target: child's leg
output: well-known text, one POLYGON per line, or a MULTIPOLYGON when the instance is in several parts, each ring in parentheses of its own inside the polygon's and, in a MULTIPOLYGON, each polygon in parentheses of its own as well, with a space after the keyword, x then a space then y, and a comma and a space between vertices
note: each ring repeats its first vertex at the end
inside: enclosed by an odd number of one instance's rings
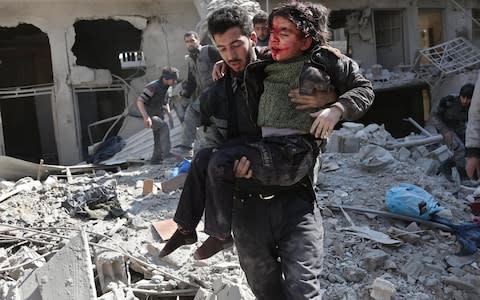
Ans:
POLYGON ((318 148, 313 138, 296 135, 292 136, 269 137, 263 138, 260 142, 247 144, 250 149, 245 149, 246 157, 249 159, 251 168, 253 172, 253 178, 257 180, 261 184, 267 186, 290 186, 298 182, 307 175, 314 166, 316 157, 318 154, 318 148))
POLYGON ((207 168, 213 148, 206 148, 198 152, 192 161, 177 208, 174 218, 174 220, 178 225, 178 229, 166 244, 160 253, 160 257, 168 255, 174 251, 180 246, 194 243, 198 240, 195 230, 203 214, 205 206, 205 193, 207 168))

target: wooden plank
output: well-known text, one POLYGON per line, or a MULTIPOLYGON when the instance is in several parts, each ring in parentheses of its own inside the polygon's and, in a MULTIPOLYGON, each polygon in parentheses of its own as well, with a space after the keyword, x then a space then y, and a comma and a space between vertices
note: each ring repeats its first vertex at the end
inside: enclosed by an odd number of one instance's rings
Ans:
POLYGON ((153 179, 145 179, 143 183, 143 195, 146 195, 150 194, 154 192, 154 183, 153 179))
POLYGON ((162 191, 168 193, 176 190, 182 187, 183 187, 186 177, 187 177, 187 173, 182 173, 166 181, 156 184, 159 188, 162 191))
POLYGON ((152 222, 152 225, 157 233, 158 233, 163 242, 169 240, 176 230, 177 229, 177 225, 174 221, 173 219, 166 219, 168 220, 163 220, 155 222, 152 222))

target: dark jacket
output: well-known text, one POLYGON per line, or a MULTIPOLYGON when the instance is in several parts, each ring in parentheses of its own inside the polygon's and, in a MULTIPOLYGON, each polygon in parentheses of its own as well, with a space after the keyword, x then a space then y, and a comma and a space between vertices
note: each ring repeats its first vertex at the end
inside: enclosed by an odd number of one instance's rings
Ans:
POLYGON ((212 76, 212 70, 215 63, 221 59, 217 48, 211 45, 204 45, 199 48, 195 56, 191 54, 186 55, 185 59, 187 60, 188 69, 187 78, 182 85, 183 89, 182 94, 183 97, 188 98, 192 97, 195 99, 199 97, 203 93, 205 89, 212 85, 213 81, 212 76))
POLYGON ((444 136, 448 131, 454 131, 457 136, 465 143, 465 137, 466 125, 468 117, 468 107, 462 106, 460 98, 458 95, 451 94, 440 99, 439 103, 435 110, 432 112, 431 119, 432 122, 438 131, 444 136))
MULTIPOLYGON (((232 85, 232 77, 229 69, 227 73, 205 92, 200 98, 201 123, 205 126, 205 147, 216 147, 225 143, 229 140, 239 138, 240 136, 249 137, 261 137, 261 133, 260 129, 256 124, 256 120, 252 118, 252 114, 251 110, 246 104, 250 101, 246 101, 247 94, 243 93, 244 97, 234 97, 234 93, 232 85), (236 100, 242 100, 245 102, 239 105, 247 110, 249 117, 244 121, 250 124, 244 124, 243 128, 252 128, 247 132, 240 132, 237 116, 237 111, 238 105, 233 102, 236 100)), ((248 97, 259 97, 259 94, 249 92, 248 97)))
MULTIPOLYGON (((349 120, 354 120, 363 116, 373 102, 374 94, 372 84, 360 74, 358 66, 353 60, 329 47, 320 47, 313 50, 309 63, 326 71, 329 75, 338 95, 337 101, 329 106, 338 107, 342 112, 342 119, 349 120)), ((239 137, 236 133, 237 126, 228 126, 235 123, 235 118, 229 113, 229 109, 232 105, 229 95, 232 91, 230 76, 224 76, 206 93, 202 95, 201 102, 202 124, 206 126, 205 137, 207 141, 207 146, 218 146, 232 138, 239 137)), ((264 59, 248 64, 244 76, 247 91, 245 98, 251 121, 257 129, 253 134, 260 136, 261 132, 256 123, 258 115, 258 103, 263 90, 263 81, 266 75, 264 69, 268 64, 273 63, 273 59, 264 59)))

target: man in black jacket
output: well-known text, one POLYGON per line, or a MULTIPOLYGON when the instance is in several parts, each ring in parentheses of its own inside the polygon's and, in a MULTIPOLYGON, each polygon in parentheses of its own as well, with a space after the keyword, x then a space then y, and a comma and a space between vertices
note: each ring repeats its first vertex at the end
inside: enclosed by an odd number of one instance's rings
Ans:
MULTIPOLYGON (((314 213, 315 196, 310 180, 306 177, 301 184, 274 195, 264 187, 258 187, 258 192, 238 193, 233 201, 233 214, 232 227, 241 264, 254 293, 258 299, 290 299, 294 297, 305 299, 317 299, 321 296, 319 284, 323 253, 323 232, 320 215, 314 213), (305 245, 301 252, 291 245, 305 245), (254 267, 260 268, 261 272, 255 272, 254 267)), ((244 11, 237 7, 227 7, 216 11, 208 18, 209 30, 228 69, 225 76, 214 85, 202 98, 202 119, 207 127, 206 138, 211 147, 197 153, 186 181, 174 219, 180 227, 162 251, 162 256, 167 255, 181 245, 194 243, 197 239, 195 229, 205 208, 206 218, 213 219, 219 216, 226 217, 217 212, 229 210, 218 205, 230 205, 231 212, 232 201, 217 202, 211 200, 223 195, 211 194, 219 192, 218 169, 212 168, 211 162, 224 146, 259 138, 260 134, 256 121, 258 99, 263 89, 261 78, 245 84, 243 74, 248 64, 255 59, 254 47, 255 35, 250 35, 252 27, 248 17, 244 11)), ((211 236, 196 252, 196 257, 205 258, 232 244, 232 236, 217 236, 218 232, 224 233, 224 225, 230 221, 217 219, 217 224, 213 223, 205 227, 205 232, 211 236)), ((373 93, 366 98, 360 97, 352 91, 350 95, 343 95, 342 101, 336 101, 337 108, 343 117, 365 111, 370 105, 373 98, 373 93)), ((307 101, 314 107, 322 107, 336 100, 321 94, 312 97, 300 96, 297 91, 293 91, 297 102, 307 101)), ((354 63, 350 71, 335 70, 345 75, 357 70, 354 63)), ((321 133, 328 121, 316 123, 321 133)))

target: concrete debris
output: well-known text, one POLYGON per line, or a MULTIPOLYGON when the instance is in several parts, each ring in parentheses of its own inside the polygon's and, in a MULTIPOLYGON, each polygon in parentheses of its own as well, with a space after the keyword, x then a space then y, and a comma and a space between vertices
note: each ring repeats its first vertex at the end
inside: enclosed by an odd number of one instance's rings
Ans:
POLYGON ((395 295, 396 291, 394 284, 387 280, 379 277, 375 279, 372 285, 371 297, 376 300, 389 300, 395 295))
POLYGON ((394 157, 388 151, 381 147, 374 145, 366 145, 361 148, 358 156, 360 163, 361 167, 369 171, 379 171, 385 168, 392 167, 395 161, 394 157))
POLYGON ((118 253, 114 252, 107 251, 103 251, 95 256, 95 263, 99 278, 100 286, 103 293, 105 293, 112 290, 112 283, 117 284, 121 283, 127 285, 129 276, 127 273, 126 264, 124 256, 118 253))
POLYGON ((43 266, 35 270, 27 276, 25 280, 20 286, 22 295, 22 299, 40 300, 49 299, 74 299, 83 300, 94 299, 96 296, 96 292, 87 236, 85 232, 81 231, 79 235, 75 237, 64 247, 58 252, 43 266))
MULTIPOLYGON (((21 186, 21 191, 13 194, 0 204, 0 299, 17 300, 16 295, 27 290, 24 282, 31 284, 29 291, 36 290, 36 296, 43 297, 55 287, 58 293, 81 288, 80 299, 96 286, 99 299, 139 299, 181 296, 190 299, 254 299, 239 264, 236 249, 220 252, 210 259, 198 262, 192 257, 195 250, 208 236, 197 227, 199 241, 195 244, 181 247, 171 255, 161 259, 158 255, 168 237, 160 238, 152 224, 171 223, 181 191, 177 186, 167 191, 142 195, 144 179, 152 179, 154 184, 168 181, 164 174, 179 162, 166 160, 162 165, 136 165, 115 173, 105 172, 72 176, 70 185, 64 175, 41 177, 42 181, 34 180, 35 176, 17 181, 0 180, 0 196, 21 186), (61 204, 68 194, 75 195, 104 185, 112 180, 116 182, 116 195, 125 215, 107 220, 73 218, 61 204), (92 256, 81 249, 75 252, 83 271, 78 280, 63 273, 65 263, 74 261, 67 250, 81 226, 87 231, 89 247, 83 242, 76 245, 91 249, 92 256), (89 276, 95 279, 94 285, 86 285, 89 276)), ((480 274, 477 256, 466 258, 455 256, 458 248, 454 235, 443 228, 378 214, 385 213, 385 191, 401 182, 407 182, 421 187, 433 195, 448 213, 446 217, 458 223, 470 221, 472 217, 468 205, 473 199, 474 188, 457 190, 454 184, 437 172, 446 152, 440 143, 389 147, 391 145, 425 139, 424 135, 415 135, 395 140, 382 125, 345 123, 341 130, 334 132, 340 137, 336 143, 333 137, 327 147, 336 151, 322 154, 322 166, 318 169, 317 197, 323 218, 325 234, 325 255, 321 286, 325 288, 324 299, 367 299, 384 296, 393 290, 387 282, 393 283, 395 292, 388 299, 477 299, 480 274), (350 222, 339 214, 338 205, 370 209, 363 213, 349 214, 350 222), (340 231, 353 225, 354 230, 340 231), (387 240, 396 241, 389 246, 387 240)), ((168 235, 176 226, 167 227, 168 235)))
POLYGON ((224 279, 220 278, 215 280, 213 284, 213 291, 209 291, 202 289, 198 291, 194 299, 195 300, 245 300, 256 299, 253 295, 249 290, 244 287, 232 283, 224 279))

